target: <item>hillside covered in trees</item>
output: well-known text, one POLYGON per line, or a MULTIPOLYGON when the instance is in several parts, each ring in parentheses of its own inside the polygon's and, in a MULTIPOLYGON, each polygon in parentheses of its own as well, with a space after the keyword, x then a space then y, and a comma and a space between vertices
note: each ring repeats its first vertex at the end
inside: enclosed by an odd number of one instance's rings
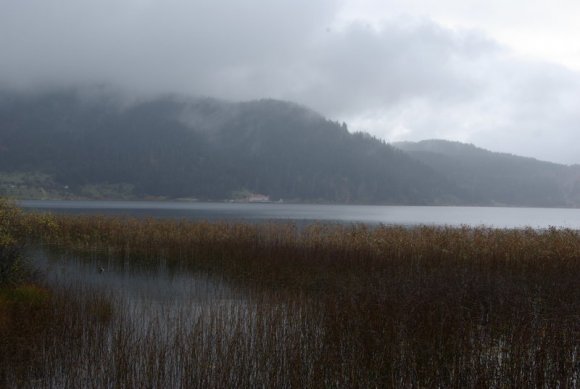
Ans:
POLYGON ((289 102, 266 100, 237 103, 205 98, 167 96, 141 101, 124 101, 118 95, 87 89, 25 93, 0 92, 0 194, 21 198, 151 198, 215 200, 230 200, 258 192, 274 200, 313 202, 386 204, 568 206, 580 206, 580 169, 503 154, 493 153, 468 145, 439 141, 400 143, 395 147, 364 133, 350 133, 345 125, 327 119, 305 107, 289 102))
POLYGON ((580 165, 569 166, 503 153, 492 152, 469 144, 439 140, 427 140, 419 142, 405 142, 395 143, 394 146, 405 151, 413 158, 424 163, 445 176, 477 203, 491 205, 546 206, 550 207, 567 206, 580 207, 580 165))
POLYGON ((209 99, 166 97, 126 105, 112 97, 75 91, 60 91, 33 95, 4 94, 0 99, 0 169, 5 193, 15 192, 22 197, 47 197, 77 196, 94 197, 132 197, 195 198, 203 200, 230 199, 240 192, 266 194, 272 199, 315 202, 429 204, 461 201, 456 188, 428 167, 396 149, 368 135, 349 133, 345 125, 327 120, 318 114, 296 104, 272 100, 232 103, 209 99))

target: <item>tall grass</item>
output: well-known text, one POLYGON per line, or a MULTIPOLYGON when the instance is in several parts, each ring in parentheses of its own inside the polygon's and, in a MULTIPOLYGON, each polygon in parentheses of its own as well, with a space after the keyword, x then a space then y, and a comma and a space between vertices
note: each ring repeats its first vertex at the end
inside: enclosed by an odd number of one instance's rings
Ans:
MULTIPOLYGON (((498 230, 482 228, 416 228, 321 225, 299 228, 291 224, 258 224, 203 223, 94 217, 26 215, 27 237, 55 255, 75 257, 110 268, 128 263, 145 267, 166 266, 177 272, 203 273, 222 280, 235 289, 237 298, 218 295, 202 301, 185 301, 179 312, 162 311, 140 320, 123 310, 122 298, 113 295, 106 298, 93 291, 58 293, 41 304, 53 314, 43 313, 32 332, 39 334, 32 339, 13 333, 19 327, 0 327, 0 336, 15 339, 9 348, 0 347, 0 387, 34 382, 31 387, 77 386, 160 387, 577 387, 580 379, 580 232, 571 230, 498 230), (8 350, 22 347, 34 351, 18 359, 10 359, 8 350), (73 361, 62 352, 63 347, 77 350, 73 361)), ((11 314, 13 322, 25 321, 11 314)))
POLYGON ((20 224, 20 212, 13 204, 6 200, 0 198, 0 288, 10 284, 15 284, 23 280, 25 275, 25 268, 22 256, 22 247, 14 235, 21 235, 20 224))

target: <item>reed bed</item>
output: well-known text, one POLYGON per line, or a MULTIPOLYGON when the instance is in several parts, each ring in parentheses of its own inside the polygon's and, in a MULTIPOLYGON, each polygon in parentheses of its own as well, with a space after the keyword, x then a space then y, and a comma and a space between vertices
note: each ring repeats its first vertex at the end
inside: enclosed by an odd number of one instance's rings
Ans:
POLYGON ((363 225, 316 225, 300 228, 292 224, 238 224, 30 214, 21 219, 22 233, 31 244, 39 245, 54 258, 68 257, 110 269, 132 266, 147 268, 165 267, 176 273, 203 274, 231 287, 229 292, 184 301, 176 311, 162 310, 146 317, 128 312, 123 297, 77 287, 74 292, 56 289, 37 305, 20 303, 12 297, 0 297, 0 311, 24 309, 22 315, 4 314, 13 324, 0 326, 0 339, 9 339, 6 347, 0 347, 0 386, 59 387, 365 387, 578 387, 580 378, 580 232, 571 230, 498 230, 485 228, 387 227, 369 228, 363 225), (21 325, 29 313, 39 316, 31 328, 21 325), (76 350, 73 360, 63 350, 76 350))

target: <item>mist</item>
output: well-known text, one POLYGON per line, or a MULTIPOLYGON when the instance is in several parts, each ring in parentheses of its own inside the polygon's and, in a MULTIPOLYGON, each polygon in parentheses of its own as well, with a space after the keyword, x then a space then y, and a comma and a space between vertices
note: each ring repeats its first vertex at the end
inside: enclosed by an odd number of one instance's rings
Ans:
POLYGON ((33 0, 15 2, 2 0, 0 6, 0 86, 5 89, 32 90, 90 85, 111 85, 132 96, 144 97, 167 93, 212 97, 234 101, 271 98, 293 101, 311 108, 334 120, 345 121, 353 131, 366 131, 386 141, 416 140, 438 138, 474 143, 485 148, 568 164, 580 163, 576 146, 580 141, 580 73, 556 61, 522 56, 479 25, 455 27, 444 25, 430 16, 416 13, 416 9, 385 8, 380 18, 371 21, 351 12, 348 1, 277 1, 255 0, 242 3, 230 1, 185 1, 107 0, 98 2, 65 0, 55 3, 33 0))

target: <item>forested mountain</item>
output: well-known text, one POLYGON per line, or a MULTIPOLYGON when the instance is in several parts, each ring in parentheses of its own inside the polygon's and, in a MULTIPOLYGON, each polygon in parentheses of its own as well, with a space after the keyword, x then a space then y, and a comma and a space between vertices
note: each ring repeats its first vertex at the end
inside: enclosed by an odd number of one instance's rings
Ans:
POLYGON ((568 166, 502 153, 491 152, 468 144, 439 140, 427 140, 419 142, 405 142, 395 143, 394 146, 405 151, 412 157, 431 167, 454 183, 479 204, 531 206, 580 206, 580 165, 568 166))
POLYGON ((0 183, 5 194, 13 193, 22 197, 143 197, 151 196, 171 198, 228 199, 239 193, 261 193, 273 199, 316 202, 419 204, 459 203, 469 201, 453 183, 403 152, 368 135, 349 133, 345 125, 327 120, 317 113, 292 103, 270 100, 236 103, 207 99, 165 97, 126 105, 104 94, 70 90, 37 94, 0 94, 0 183))
POLYGON ((580 206, 580 166, 567 166, 483 150, 472 145, 437 140, 389 145, 365 133, 350 133, 344 124, 331 121, 304 107, 288 102, 269 100, 235 103, 206 98, 189 98, 169 96, 137 102, 125 102, 117 95, 96 90, 77 89, 23 94, 0 92, 0 195, 11 195, 22 198, 194 198, 202 200, 225 200, 260 193, 274 200, 318 202, 397 204, 511 205, 524 206, 580 206))

